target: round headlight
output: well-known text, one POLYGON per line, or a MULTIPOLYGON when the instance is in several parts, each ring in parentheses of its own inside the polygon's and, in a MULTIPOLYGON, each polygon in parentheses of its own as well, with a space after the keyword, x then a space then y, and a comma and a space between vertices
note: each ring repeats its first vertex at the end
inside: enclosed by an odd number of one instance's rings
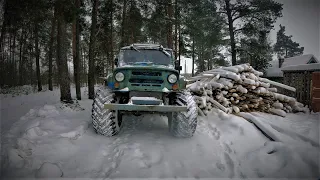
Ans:
POLYGON ((120 72, 118 72, 115 76, 116 81, 120 82, 124 80, 124 74, 120 72))
POLYGON ((172 74, 168 76, 168 82, 172 84, 177 82, 177 76, 174 74, 172 74))

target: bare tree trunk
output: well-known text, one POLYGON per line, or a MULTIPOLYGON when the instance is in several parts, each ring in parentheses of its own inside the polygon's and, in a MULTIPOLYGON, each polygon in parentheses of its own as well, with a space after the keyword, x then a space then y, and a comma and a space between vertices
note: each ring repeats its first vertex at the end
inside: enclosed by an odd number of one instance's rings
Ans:
MULTIPOLYGON (((79 30, 79 15, 77 14, 73 22, 72 30, 73 32, 73 39, 72 43, 73 53, 74 74, 74 78, 76 89, 76 96, 78 100, 81 100, 80 80, 80 64, 79 55, 80 57, 79 50, 80 33, 79 30)), ((76 9, 79 10, 80 8, 80 2, 79 0, 75 0, 76 9)))
POLYGON ((232 64, 233 66, 236 65, 236 52, 235 43, 234 30, 232 17, 232 13, 230 7, 230 0, 225 0, 227 16, 228 18, 228 26, 230 38, 231 51, 232 57, 232 64))
POLYGON ((42 91, 41 79, 40 68, 40 56, 39 41, 39 37, 38 33, 39 33, 38 31, 39 25, 37 21, 36 20, 34 29, 35 37, 35 44, 36 66, 37 83, 38 87, 38 91, 42 91))
POLYGON ((122 18, 121 33, 121 41, 120 46, 122 47, 126 44, 125 39, 126 22, 126 14, 127 4, 127 0, 123 0, 123 7, 122 18))
POLYGON ((288 58, 288 48, 286 46, 285 51, 285 58, 288 58))
POLYGON ((114 50, 113 43, 113 0, 111 0, 111 15, 110 13, 111 18, 111 22, 110 27, 111 27, 110 31, 110 35, 111 49, 111 68, 113 73, 114 67, 114 55, 113 48, 114 50))
POLYGON ((88 82, 87 78, 88 76, 86 67, 87 67, 88 60, 87 62, 86 57, 86 53, 85 55, 86 52, 84 51, 86 51, 83 47, 83 55, 82 53, 83 57, 83 71, 84 85, 86 87, 88 87, 88 82))
POLYGON ((179 24, 178 15, 179 14, 178 7, 178 0, 175 0, 175 50, 174 52, 176 53, 174 55, 176 59, 177 58, 178 50, 177 52, 178 46, 178 28, 179 24))
MULTIPOLYGON (((33 47, 31 47, 29 49, 29 63, 28 61, 29 67, 29 71, 30 85, 33 85, 33 81, 34 77, 33 72, 33 62, 32 64, 33 60, 33 47)), ((32 34, 30 38, 31 40, 32 36, 32 34)), ((32 46, 32 42, 31 45, 32 46)))
POLYGON ((12 53, 12 71, 13 69, 12 74, 12 82, 13 86, 16 86, 16 62, 15 57, 16 41, 16 35, 17 31, 15 30, 14 29, 13 38, 12 53))
POLYGON ((181 62, 181 50, 182 46, 181 31, 181 27, 179 24, 178 28, 179 34, 179 49, 178 54, 179 66, 181 62))
POLYGON ((1 30, 0 39, 0 49, 2 52, 2 45, 4 45, 3 40, 6 32, 6 28, 8 21, 8 9, 7 11, 8 7, 8 3, 7 0, 4 0, 3 5, 4 14, 3 15, 3 21, 1 30))
POLYGON ((52 13, 54 13, 51 23, 51 29, 49 45, 48 60, 49 58, 49 69, 48 80, 49 90, 52 91, 53 89, 53 80, 52 82, 53 74, 52 60, 53 58, 53 47, 55 35, 56 25, 56 10, 54 7, 54 12, 52 13))
POLYGON ((21 34, 20 43, 19 58, 19 84, 20 86, 23 85, 23 52, 24 38, 25 34, 24 36, 25 31, 26 30, 22 29, 21 34))
POLYGON ((95 38, 96 31, 97 15, 98 3, 97 1, 99 0, 93 0, 92 19, 91 31, 89 49, 89 64, 88 81, 89 99, 93 99, 94 98, 94 94, 95 76, 95 54, 95 46, 96 36, 95 38))
POLYGON ((3 87, 4 85, 4 73, 5 71, 4 64, 5 66, 4 61, 4 55, 3 51, 4 53, 3 46, 3 42, 0 42, 1 46, 0 44, 0 76, 3 78, 0 78, 0 87, 3 87))
POLYGON ((167 47, 172 49, 173 47, 172 29, 172 21, 173 13, 172 0, 167 0, 168 14, 169 19, 167 25, 167 47))
POLYGON ((194 76, 194 70, 195 56, 195 46, 194 35, 192 38, 192 76, 194 76))
POLYGON ((57 15, 58 25, 57 30, 58 28, 57 35, 57 63, 59 79, 60 89, 61 97, 60 95, 60 100, 64 102, 71 103, 72 103, 70 88, 70 82, 68 70, 67 59, 67 54, 66 41, 67 35, 66 37, 67 28, 65 18, 63 3, 59 0, 57 3, 57 15))
POLYGON ((11 42, 12 36, 10 32, 9 35, 9 41, 8 39, 9 43, 8 42, 9 46, 9 56, 7 60, 7 67, 6 72, 7 70, 6 82, 7 82, 6 84, 10 85, 10 87, 12 86, 12 82, 11 77, 12 76, 11 71, 12 73, 11 69, 11 65, 12 51, 12 47, 11 42))
POLYGON ((83 48, 80 43, 79 46, 80 52, 79 50, 80 56, 79 58, 80 62, 80 72, 81 70, 80 75, 80 84, 82 88, 83 86, 83 81, 84 83, 83 77, 84 73, 83 69, 84 63, 83 52, 83 48))
POLYGON ((3 78, 0 78, 0 85, 2 88, 5 84, 5 70, 6 72, 5 64, 5 60, 4 45, 4 41, 2 41, 4 40, 0 41, 0 76, 3 78))

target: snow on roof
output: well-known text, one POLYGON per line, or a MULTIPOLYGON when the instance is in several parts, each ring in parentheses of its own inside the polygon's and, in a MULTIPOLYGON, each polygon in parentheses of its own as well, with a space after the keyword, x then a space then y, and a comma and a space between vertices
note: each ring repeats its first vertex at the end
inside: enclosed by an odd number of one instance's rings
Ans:
POLYGON ((305 55, 297 56, 284 59, 284 61, 282 65, 282 68, 288 66, 292 66, 304 64, 308 64, 313 57, 316 62, 320 62, 311 54, 307 54, 305 55))
POLYGON ((282 68, 281 70, 284 71, 307 71, 316 70, 320 70, 320 63, 314 63, 310 64, 303 64, 288 66, 282 68))
POLYGON ((269 63, 271 66, 266 69, 266 73, 265 76, 268 77, 283 77, 283 72, 282 72, 280 67, 279 69, 279 64, 278 60, 276 61, 270 61, 269 63))
MULTIPOLYGON (((283 77, 283 72, 281 71, 286 71, 305 70, 312 70, 314 63, 311 65, 309 66, 305 66, 313 59, 317 62, 315 63, 319 63, 318 59, 314 56, 311 54, 307 54, 305 55, 297 56, 284 59, 284 61, 280 69, 279 66, 279 60, 277 60, 269 62, 269 63, 271 66, 270 67, 266 69, 266 77, 283 77), (302 67, 297 67, 300 66, 302 67)), ((317 68, 318 66, 314 67, 317 68)))
POLYGON ((131 49, 133 47, 137 49, 159 49, 161 47, 165 50, 171 50, 173 49, 163 47, 163 46, 159 44, 145 43, 133 43, 135 44, 130 44, 132 45, 122 47, 121 50, 126 49, 131 49))

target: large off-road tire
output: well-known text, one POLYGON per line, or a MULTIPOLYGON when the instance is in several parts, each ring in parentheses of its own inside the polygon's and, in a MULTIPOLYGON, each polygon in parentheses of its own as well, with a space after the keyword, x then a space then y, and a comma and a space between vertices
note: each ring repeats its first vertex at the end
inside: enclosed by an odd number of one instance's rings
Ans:
POLYGON ((98 89, 95 96, 92 107, 92 121, 93 127, 97 133, 108 137, 113 136, 119 133, 121 127, 122 121, 122 115, 117 111, 105 109, 104 106, 105 103, 117 103, 117 100, 114 93, 107 89, 98 89))
POLYGON ((191 92, 184 91, 180 92, 175 95, 171 97, 170 102, 171 105, 183 106, 187 106, 187 111, 185 112, 177 112, 169 113, 168 116, 168 120, 169 130, 171 134, 177 137, 192 137, 196 129, 197 123, 197 118, 198 114, 197 109, 197 105, 194 99, 190 93, 191 92))

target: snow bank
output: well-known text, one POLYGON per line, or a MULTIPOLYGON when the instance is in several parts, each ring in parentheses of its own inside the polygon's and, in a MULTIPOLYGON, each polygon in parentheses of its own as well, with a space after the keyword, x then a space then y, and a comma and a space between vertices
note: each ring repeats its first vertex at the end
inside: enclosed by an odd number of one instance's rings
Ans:
POLYGON ((42 164, 40 168, 36 171, 35 177, 38 178, 54 178, 61 177, 63 176, 63 172, 62 171, 57 164, 45 162, 45 163, 42 164))
MULTIPOLYGON (((168 132, 168 126, 166 117, 155 115, 145 115, 141 117, 125 116, 123 131, 118 136, 109 138, 97 135, 89 125, 90 121, 91 101, 88 101, 84 104, 79 104, 86 110, 80 111, 65 111, 60 104, 53 106, 44 106, 38 109, 32 109, 15 124, 6 137, 8 139, 5 145, 6 152, 4 153, 3 174, 9 177, 82 177, 97 178, 102 177, 119 178, 144 178, 149 177, 170 178, 174 177, 187 178, 239 177, 237 157, 233 148, 233 142, 238 148, 241 144, 236 144, 237 138, 222 144, 224 138, 229 139, 222 134, 230 134, 231 130, 224 133, 224 129, 219 130, 220 126, 236 127, 237 119, 228 125, 230 117, 235 117, 222 112, 217 112, 216 119, 223 124, 216 126, 214 121, 200 120, 195 136, 189 139, 174 138, 168 132)), ((237 133, 243 133, 242 125, 239 125, 237 133)), ((254 142, 259 142, 263 136, 259 135, 251 138, 259 138, 254 142)), ((247 121, 240 120, 249 125, 247 121)), ((255 132, 253 127, 250 131, 255 132)))
MULTIPOLYGON (((0 97, 3 98, 12 97, 16 97, 24 95, 29 95, 34 93, 38 93, 38 87, 35 85, 22 85, 24 86, 8 87, 4 88, 0 88, 0 97)), ((48 85, 43 85, 42 87, 42 91, 40 92, 44 92, 48 90, 48 85)), ((57 90, 58 88, 59 87, 54 87, 54 90, 57 90)))
POLYGON ((271 138, 276 141, 282 142, 290 144, 298 144, 302 145, 307 144, 315 147, 319 147, 319 114, 289 114, 289 117, 283 118, 276 116, 264 113, 252 112, 254 113, 245 113, 241 112, 239 115, 252 122, 266 133, 271 138), (298 131, 301 127, 305 129, 302 131, 298 131), (295 128, 292 123, 297 123, 295 128), (308 136, 307 133, 309 133, 313 136, 308 136))
POLYGON ((263 113, 245 113, 241 112, 239 115, 250 121, 263 131, 263 132, 275 142, 268 142, 262 147, 247 154, 242 163, 243 171, 248 172, 247 177, 255 176, 262 177, 266 177, 281 178, 285 177, 298 178, 302 178, 319 177, 320 172, 319 167, 319 155, 320 151, 319 144, 319 138, 309 137, 303 132, 295 131, 292 128, 292 120, 299 119, 300 123, 300 126, 306 122, 310 123, 308 129, 314 131, 312 134, 319 134, 319 129, 315 129, 314 127, 319 127, 319 119, 317 119, 317 115, 312 116, 311 114, 302 116, 295 114, 290 114, 291 118, 281 118, 281 117, 263 113))
POLYGON ((265 177, 272 178, 312 178, 319 177, 319 165, 315 157, 311 158, 305 155, 309 153, 315 155, 319 154, 319 149, 313 148, 304 148, 303 147, 304 151, 300 151, 301 147, 298 147, 282 143, 283 142, 267 142, 264 146, 247 154, 247 156, 241 161, 242 167, 242 171, 246 171, 246 177, 257 177, 261 178, 265 177))
POLYGON ((7 95, 3 97, 9 97, 9 96, 13 97, 21 95, 26 95, 37 92, 36 86, 27 85, 23 85, 23 86, 14 87, 6 88, 0 88, 0 94, 5 95, 3 94, 7 95))
MULTIPOLYGON (((36 172, 36 177, 60 177, 60 174, 54 164, 55 156, 51 157, 53 164, 49 163, 40 165, 45 162, 41 161, 34 161, 34 158, 46 152, 51 153, 54 146, 55 141, 61 145, 71 146, 64 139, 74 140, 82 136, 88 127, 89 123, 89 117, 86 119, 78 119, 79 114, 77 115, 73 112, 58 111, 61 106, 62 105, 58 104, 56 105, 46 105, 39 109, 32 109, 24 116, 20 118, 20 121, 14 123, 9 133, 4 136, 5 141, 4 146, 7 151, 2 152, 2 154, 5 158, 1 159, 3 164, 6 169, 10 168, 19 169, 26 169, 30 168, 30 161, 33 167, 34 166, 38 165, 40 169, 36 172), (70 115, 75 115, 71 118, 70 115), (53 145, 48 147, 51 143, 53 145)), ((62 151, 59 153, 63 153, 63 147, 59 147, 62 151)))
MULTIPOLYGON (((19 108, 29 108, 19 120, 13 124, 11 129, 2 136, 2 167, 1 172, 3 177, 25 177, 29 178, 40 177, 46 178, 55 177, 72 178, 76 177, 87 178, 189 178, 230 178, 285 177, 316 177, 319 156, 316 138, 319 134, 319 114, 288 114, 286 118, 262 113, 250 113, 252 117, 276 136, 280 142, 271 142, 250 122, 237 115, 227 114, 220 110, 214 109, 205 117, 199 118, 197 129, 193 137, 186 139, 174 138, 168 132, 167 117, 154 114, 137 117, 133 116, 124 116, 122 131, 119 135, 109 138, 96 134, 91 126, 90 118, 92 101, 84 99, 74 106, 65 106, 58 103, 50 103, 53 105, 37 104, 31 100, 38 101, 48 99, 45 91, 36 97, 30 94, 30 102, 11 108, 17 110, 17 116, 22 112, 19 108), (296 134, 290 134, 293 130, 296 134), (304 166, 297 170, 299 166, 304 166)), ((5 117, 10 117, 14 114, 9 114, 5 117)), ((8 110, 3 108, 1 112, 8 110)))
POLYGON ((16 149, 9 149, 8 152, 8 159, 9 167, 17 168, 21 168, 24 167, 25 163, 23 158, 24 154, 16 149))

